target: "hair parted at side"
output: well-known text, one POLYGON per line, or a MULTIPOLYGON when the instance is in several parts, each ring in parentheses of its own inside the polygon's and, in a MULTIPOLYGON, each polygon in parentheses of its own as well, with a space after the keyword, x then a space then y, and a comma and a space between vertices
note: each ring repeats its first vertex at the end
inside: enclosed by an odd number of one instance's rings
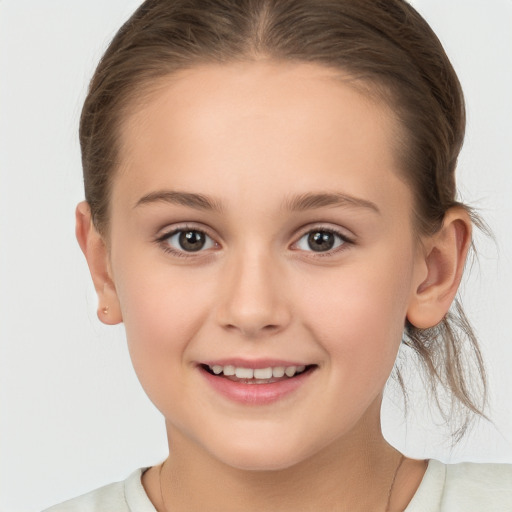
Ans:
MULTIPOLYGON (((338 70, 390 105, 402 128, 402 138, 396 142, 401 174, 413 192, 415 200, 415 223, 419 233, 428 234, 438 230, 448 209, 455 206, 465 207, 479 226, 480 222, 471 210, 456 200, 455 167, 464 138, 465 122, 464 98, 457 76, 437 37, 423 18, 405 0, 146 0, 116 34, 100 62, 92 79, 81 117, 80 134, 86 199, 90 205, 94 224, 100 233, 108 237, 109 201, 111 187, 120 159, 121 146, 120 133, 123 121, 134 107, 161 79, 179 71, 202 64, 260 60, 316 63, 338 70)), ((447 391, 451 399, 449 409, 451 418, 460 420, 453 432, 457 438, 464 432, 473 414, 483 415, 486 393, 486 377, 478 344, 460 305, 457 301, 452 310, 438 326, 423 331, 409 324, 405 326, 404 343, 415 351, 427 371, 437 404, 440 390, 447 391)))

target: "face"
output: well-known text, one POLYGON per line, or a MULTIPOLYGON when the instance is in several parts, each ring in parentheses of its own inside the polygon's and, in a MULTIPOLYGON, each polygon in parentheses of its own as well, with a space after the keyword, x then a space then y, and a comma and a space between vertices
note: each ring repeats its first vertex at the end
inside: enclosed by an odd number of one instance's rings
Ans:
POLYGON ((410 300, 415 290, 418 258, 412 226, 412 194, 400 177, 392 143, 398 128, 386 106, 373 102, 324 67, 309 64, 285 65, 260 62, 195 68, 172 77, 123 124, 122 163, 113 183, 110 215, 110 270, 126 329, 133 364, 144 389, 167 420, 170 439, 182 439, 208 455, 235 467, 252 469, 283 468, 291 466, 352 435, 363 424, 377 424, 381 393, 395 361, 410 300))

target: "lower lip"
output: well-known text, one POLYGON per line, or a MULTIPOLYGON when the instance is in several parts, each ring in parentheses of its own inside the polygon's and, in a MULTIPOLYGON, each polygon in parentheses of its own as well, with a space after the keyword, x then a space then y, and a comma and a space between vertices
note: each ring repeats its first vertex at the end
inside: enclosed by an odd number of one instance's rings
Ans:
POLYGON ((247 405, 264 405, 276 402, 286 397, 295 391, 305 383, 313 372, 313 370, 309 370, 297 376, 266 384, 246 384, 242 382, 233 381, 227 378, 215 376, 210 373, 201 367, 198 367, 201 373, 212 388, 222 395, 233 401, 247 405))

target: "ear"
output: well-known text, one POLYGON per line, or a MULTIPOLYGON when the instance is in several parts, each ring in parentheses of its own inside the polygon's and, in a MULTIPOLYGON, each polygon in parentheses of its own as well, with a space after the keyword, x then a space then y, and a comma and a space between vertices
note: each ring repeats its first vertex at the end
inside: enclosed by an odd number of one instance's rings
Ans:
POLYGON ((97 231, 92 221, 89 204, 85 201, 78 204, 76 210, 76 236, 79 244, 86 258, 98 298, 98 306, 97 313, 99 320, 106 324, 113 325, 122 322, 122 316, 119 302, 110 267, 108 248, 103 238, 97 231))
POLYGON ((407 312, 407 320, 417 328, 425 329, 437 325, 444 317, 448 311, 454 299, 461 280, 471 239, 472 222, 467 211, 461 207, 454 207, 447 211, 441 229, 431 237, 424 241, 425 251, 418 264, 419 268, 417 273, 420 277, 407 312))

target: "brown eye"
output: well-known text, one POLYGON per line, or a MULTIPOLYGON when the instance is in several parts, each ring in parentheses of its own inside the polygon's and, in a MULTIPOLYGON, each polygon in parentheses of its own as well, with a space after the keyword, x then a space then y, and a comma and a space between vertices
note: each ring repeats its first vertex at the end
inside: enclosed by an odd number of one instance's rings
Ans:
POLYGON ((308 237, 308 245, 313 251, 318 252, 325 251, 329 250, 333 248, 335 243, 335 235, 332 233, 324 231, 319 231, 317 232, 311 232, 308 237))
POLYGON ((199 230, 191 229, 179 230, 166 237, 165 242, 175 250, 183 252, 196 252, 214 247, 215 243, 207 234, 199 230))
POLYGON ((205 234, 197 231, 185 231, 180 233, 179 238, 179 243, 181 248, 186 251, 197 251, 203 248, 205 244, 205 234))
POLYGON ((303 235, 296 244, 296 247, 301 250, 309 252, 328 252, 350 242, 346 237, 337 232, 325 229, 316 229, 308 232, 303 235))

